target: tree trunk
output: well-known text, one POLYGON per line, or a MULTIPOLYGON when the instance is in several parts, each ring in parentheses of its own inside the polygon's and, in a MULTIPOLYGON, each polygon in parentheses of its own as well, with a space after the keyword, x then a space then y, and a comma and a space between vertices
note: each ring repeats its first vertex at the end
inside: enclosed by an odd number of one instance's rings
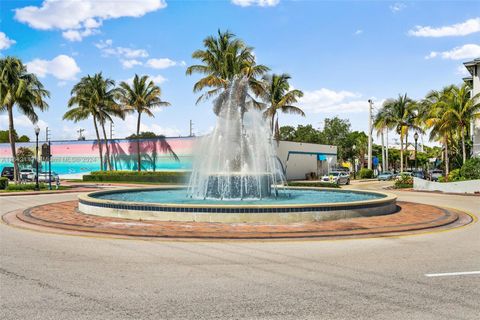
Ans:
POLYGON ((95 116, 93 118, 95 130, 96 131, 97 143, 99 147, 100 165, 100 170, 103 171, 104 171, 103 158, 103 149, 102 144, 99 133, 98 128, 97 122, 95 116))
POLYGON ((445 178, 446 182, 448 180, 449 168, 449 163, 448 146, 448 138, 446 134, 444 138, 445 150, 445 178))
POLYGON ((139 136, 140 132, 141 114, 139 111, 138 115, 137 126, 137 138, 136 136, 137 142, 137 169, 139 173, 141 170, 141 163, 140 144, 140 138, 139 136))
POLYGON ((405 169, 408 169, 408 158, 409 154, 408 147, 408 129, 407 132, 405 136, 405 159, 404 166, 405 164, 405 169))
POLYGON ((14 167, 14 179, 15 183, 18 183, 19 171, 18 163, 16 155, 15 137, 14 132, 13 111, 13 106, 7 106, 9 121, 9 140, 11 147, 12 156, 14 167))
POLYGON ((386 169, 388 172, 389 168, 389 152, 388 147, 389 149, 388 136, 388 128, 386 131, 386 144, 385 157, 386 169))
POLYGON ((274 112, 271 119, 271 131, 273 137, 274 135, 274 125, 276 112, 274 112))
POLYGON ((106 155, 108 170, 111 171, 112 169, 110 155, 110 150, 106 133, 105 129, 105 125, 106 124, 102 123, 102 127, 104 138, 105 145, 106 149, 106 155))
POLYGON ((462 152, 463 160, 463 164, 465 164, 466 160, 466 155, 465 138, 465 128, 463 125, 461 129, 462 145, 462 152))
POLYGON ((403 155, 403 134, 400 134, 400 172, 403 172, 403 163, 404 162, 403 155))
POLYGON ((382 160, 382 171, 386 171, 385 162, 386 159, 385 154, 384 137, 384 132, 383 134, 384 129, 382 127, 381 136, 381 144, 382 160))

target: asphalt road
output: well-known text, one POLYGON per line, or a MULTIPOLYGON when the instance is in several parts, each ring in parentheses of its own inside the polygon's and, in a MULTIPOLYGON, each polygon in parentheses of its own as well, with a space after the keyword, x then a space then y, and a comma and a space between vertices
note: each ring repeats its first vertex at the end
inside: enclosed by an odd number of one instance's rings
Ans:
MULTIPOLYGON (((0 224, 0 319, 268 319, 480 319, 480 274, 429 277, 424 274, 480 271, 480 223, 475 224, 451 231, 405 237, 331 241, 218 241, 214 242, 149 240, 128 240, 48 234, 18 229, 0 224)), ((480 197, 425 194, 407 192, 399 194, 401 200, 413 201, 458 208, 480 215, 480 197)), ((44 203, 73 199, 75 194, 0 198, 0 213, 44 203)), ((364 188, 378 188, 378 183, 353 186, 364 188)))

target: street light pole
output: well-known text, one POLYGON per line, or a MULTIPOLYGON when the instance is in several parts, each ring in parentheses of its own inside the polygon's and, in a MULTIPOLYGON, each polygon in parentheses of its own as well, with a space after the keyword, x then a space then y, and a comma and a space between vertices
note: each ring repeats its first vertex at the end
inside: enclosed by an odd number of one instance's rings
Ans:
POLYGON ((39 173, 39 166, 38 155, 39 151, 38 142, 39 139, 38 139, 40 131, 40 129, 38 125, 36 125, 34 131, 35 129, 36 141, 36 164, 35 187, 34 191, 38 191, 40 190, 39 185, 39 181, 38 177, 39 173))
POLYGON ((373 102, 370 98, 368 101, 369 105, 369 118, 368 145, 368 169, 372 169, 372 114, 373 102))
POLYGON ((353 154, 353 168, 354 176, 354 180, 356 180, 356 162, 355 155, 356 145, 354 145, 352 146, 353 154))
POLYGON ((418 171, 417 154, 417 143, 419 136, 417 132, 416 131, 414 135, 415 145, 415 171, 418 171))

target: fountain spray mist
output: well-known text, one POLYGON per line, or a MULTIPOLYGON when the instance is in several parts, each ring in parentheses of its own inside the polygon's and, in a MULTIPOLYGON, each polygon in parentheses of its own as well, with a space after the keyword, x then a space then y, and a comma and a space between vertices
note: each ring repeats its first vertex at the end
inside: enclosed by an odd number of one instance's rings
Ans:
POLYGON ((231 81, 229 86, 214 102, 214 111, 217 115, 216 125, 212 133, 200 139, 195 146, 193 171, 190 180, 188 191, 189 196, 194 198, 235 199, 259 199, 278 195, 278 185, 285 185, 285 178, 280 162, 276 156, 275 147, 269 126, 261 111, 255 109, 252 105, 247 103, 248 77, 238 77, 231 81))

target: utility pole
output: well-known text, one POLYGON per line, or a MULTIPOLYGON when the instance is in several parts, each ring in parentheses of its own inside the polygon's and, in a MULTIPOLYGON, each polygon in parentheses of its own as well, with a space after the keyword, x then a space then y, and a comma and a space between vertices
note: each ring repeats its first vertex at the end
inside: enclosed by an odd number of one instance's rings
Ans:
POLYGON ((189 136, 192 137, 194 136, 193 129, 193 122, 191 119, 189 122, 189 136))
POLYGON ((114 139, 113 138, 113 134, 114 130, 113 131, 114 126, 113 122, 110 122, 110 140, 114 139))
POLYGON ((78 139, 79 141, 84 140, 85 140, 84 136, 81 134, 86 130, 81 128, 76 131, 79 133, 79 137, 78 139))
POLYGON ((372 169, 372 114, 373 102, 370 98, 368 101, 369 105, 369 118, 368 145, 368 169, 372 169))

